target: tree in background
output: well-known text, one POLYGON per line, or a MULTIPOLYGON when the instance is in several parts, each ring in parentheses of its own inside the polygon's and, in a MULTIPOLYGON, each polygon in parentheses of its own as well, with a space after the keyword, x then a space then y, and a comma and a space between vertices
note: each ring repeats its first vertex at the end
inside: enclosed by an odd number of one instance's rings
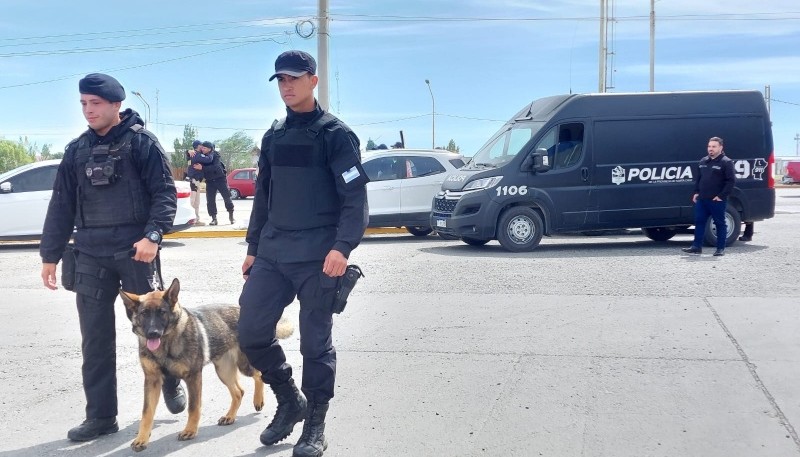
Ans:
POLYGON ((226 166, 228 171, 239 168, 252 168, 254 163, 253 149, 257 149, 254 140, 243 131, 238 131, 230 137, 222 140, 216 140, 215 145, 217 150, 220 154, 223 162, 226 166))
POLYGON ((451 139, 448 144, 448 145, 445 149, 452 152, 460 152, 460 149, 456 144, 453 139, 451 139))
POLYGON ((188 124, 184 126, 183 139, 175 139, 173 143, 174 151, 170 156, 170 163, 173 169, 173 175, 179 178, 183 176, 176 176, 176 170, 183 170, 187 166, 187 162, 185 152, 192 149, 192 143, 198 137, 198 133, 197 129, 188 124))
POLYGON ((8 140, 0 139, 0 174, 26 164, 34 162, 35 156, 31 155, 21 143, 15 143, 8 140))
POLYGON ((368 151, 376 149, 376 145, 374 141, 370 138, 369 138, 366 144, 366 150, 368 151))

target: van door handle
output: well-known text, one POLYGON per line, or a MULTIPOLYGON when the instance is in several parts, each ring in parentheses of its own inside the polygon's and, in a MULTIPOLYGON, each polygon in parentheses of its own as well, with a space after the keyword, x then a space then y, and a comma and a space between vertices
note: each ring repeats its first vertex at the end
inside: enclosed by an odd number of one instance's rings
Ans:
POLYGON ((583 167, 581 170, 581 173, 583 181, 588 181, 589 176, 589 172, 587 167, 583 167))

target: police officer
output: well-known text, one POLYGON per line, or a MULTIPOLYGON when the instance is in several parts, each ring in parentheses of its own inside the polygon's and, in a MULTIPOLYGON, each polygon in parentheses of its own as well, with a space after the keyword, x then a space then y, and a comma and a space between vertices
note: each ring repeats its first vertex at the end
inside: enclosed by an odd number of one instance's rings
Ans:
POLYGON ((204 141, 201 145, 202 152, 212 159, 210 163, 204 164, 202 169, 206 184, 206 188, 207 210, 212 219, 209 225, 218 225, 216 217, 217 213, 216 200, 217 191, 222 196, 225 206, 229 214, 230 223, 234 225, 234 207, 230 195, 230 191, 227 182, 226 170, 221 160, 219 152, 215 150, 214 144, 208 141, 204 141))
POLYGON ((736 181, 733 161, 724 154, 723 147, 723 140, 718 137, 713 137, 708 140, 707 155, 700 160, 698 174, 695 183, 695 189, 692 199, 695 205, 695 219, 694 240, 691 247, 682 249, 685 253, 698 254, 702 253, 702 245, 709 216, 713 219, 716 228, 717 238, 717 248, 713 256, 724 256, 727 238, 727 225, 725 219, 727 199, 734 187, 736 181))
POLYGON ((312 56, 302 51, 286 51, 275 61, 275 73, 269 80, 277 78, 280 94, 287 107, 287 117, 275 122, 262 139, 256 194, 247 235, 248 249, 242 268, 246 280, 240 299, 241 312, 238 329, 241 347, 254 367, 258 369, 277 397, 278 406, 274 417, 259 438, 264 445, 272 445, 286 438, 298 422, 305 421, 302 434, 293 451, 294 457, 321 456, 327 446, 324 431, 329 402, 334 395, 336 352, 332 342, 332 304, 339 276, 344 274, 351 251, 359 244, 368 223, 366 192, 367 177, 361 165, 358 138, 344 123, 321 108, 316 102, 313 91, 317 84, 316 64, 312 56), (287 364, 284 352, 275 337, 275 328, 284 308, 294 300, 296 295, 300 302, 299 324, 301 335, 300 350, 303 358, 302 393, 296 387, 291 366, 287 364))
MULTIPOLYGON (((125 98, 124 89, 115 78, 103 74, 90 74, 79 81, 80 103, 90 128, 67 145, 63 159, 60 163, 45 221, 40 247, 43 264, 41 274, 44 286, 53 290, 57 289, 56 266, 63 254, 73 256, 65 249, 75 227, 74 246, 76 253, 75 277, 62 281, 66 286, 73 278, 82 340, 82 376, 86 399, 85 422, 68 431, 68 439, 75 441, 89 441, 101 435, 117 432, 116 357, 114 304, 120 288, 138 294, 146 293, 160 286, 160 277, 154 267, 163 233, 170 229, 176 212, 176 190, 165 153, 154 135, 143 128, 144 123, 138 114, 130 109, 120 112, 121 103, 125 98)), ((168 409, 174 413, 184 411, 186 400, 178 379, 165 377, 162 387, 168 409)))

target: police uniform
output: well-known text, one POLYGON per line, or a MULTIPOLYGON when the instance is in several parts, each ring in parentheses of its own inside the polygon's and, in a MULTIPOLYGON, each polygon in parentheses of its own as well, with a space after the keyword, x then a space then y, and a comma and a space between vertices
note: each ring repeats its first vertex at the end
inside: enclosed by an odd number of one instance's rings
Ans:
POLYGON ((215 151, 213 143, 203 141, 203 145, 213 150, 210 152, 211 162, 203 165, 203 173, 206 183, 206 188, 207 210, 212 219, 215 220, 217 215, 216 196, 218 191, 223 199, 225 207, 229 214, 231 223, 234 223, 233 213, 234 207, 230 195, 230 191, 228 187, 226 174, 224 166, 221 161, 219 153, 215 151))
POLYGON ((317 106, 313 112, 297 113, 288 108, 285 120, 276 122, 262 139, 256 194, 247 235, 248 255, 256 256, 240 298, 239 338, 241 347, 254 367, 261 371, 264 381, 271 385, 283 383, 292 378, 292 369, 275 337, 275 327, 284 309, 297 296, 300 302, 301 353, 303 357, 302 390, 310 403, 326 404, 334 395, 336 352, 331 338, 332 320, 331 304, 337 281, 322 272, 324 259, 331 250, 337 250, 347 258, 363 237, 368 221, 366 186, 368 179, 361 166, 358 139, 346 125, 317 106))
MULTIPOLYGON (((75 227, 74 247, 77 254, 74 290, 76 294, 82 342, 83 363, 82 368, 87 420, 111 418, 117 415, 115 321, 114 304, 120 288, 138 294, 146 293, 159 286, 154 264, 134 261, 128 251, 149 232, 151 241, 160 242, 161 235, 171 229, 176 210, 176 191, 165 153, 154 135, 142 127, 144 123, 137 113, 129 109, 119 114, 122 121, 101 138, 91 128, 68 145, 59 167, 42 234, 40 253, 44 263, 59 263, 75 227)), ((113 101, 122 101, 124 94, 109 95, 102 90, 89 88, 85 90, 81 79, 81 92, 94 94, 113 101)), ((179 380, 164 380, 174 391, 179 380)))

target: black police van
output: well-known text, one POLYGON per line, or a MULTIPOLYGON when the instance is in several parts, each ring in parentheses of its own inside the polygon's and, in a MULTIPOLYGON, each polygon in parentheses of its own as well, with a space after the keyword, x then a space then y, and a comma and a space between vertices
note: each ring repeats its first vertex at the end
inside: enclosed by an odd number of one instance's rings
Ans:
MULTIPOLYGON (((774 164, 771 124, 764 99, 759 91, 714 91, 612 94, 577 94, 546 97, 527 105, 500 129, 479 151, 467 165, 448 176, 433 201, 431 225, 440 235, 459 238, 470 245, 482 245, 495 238, 508 251, 521 252, 536 248, 543 235, 641 227, 645 235, 654 241, 665 241, 693 225, 692 193, 699 160, 706 154, 707 140, 715 135, 724 139, 724 153, 734 161, 738 180, 727 204, 727 244, 734 243, 739 235, 742 221, 760 221, 774 216, 775 195, 772 171, 774 164)), ((704 243, 714 246, 717 234, 711 219, 704 243)))

